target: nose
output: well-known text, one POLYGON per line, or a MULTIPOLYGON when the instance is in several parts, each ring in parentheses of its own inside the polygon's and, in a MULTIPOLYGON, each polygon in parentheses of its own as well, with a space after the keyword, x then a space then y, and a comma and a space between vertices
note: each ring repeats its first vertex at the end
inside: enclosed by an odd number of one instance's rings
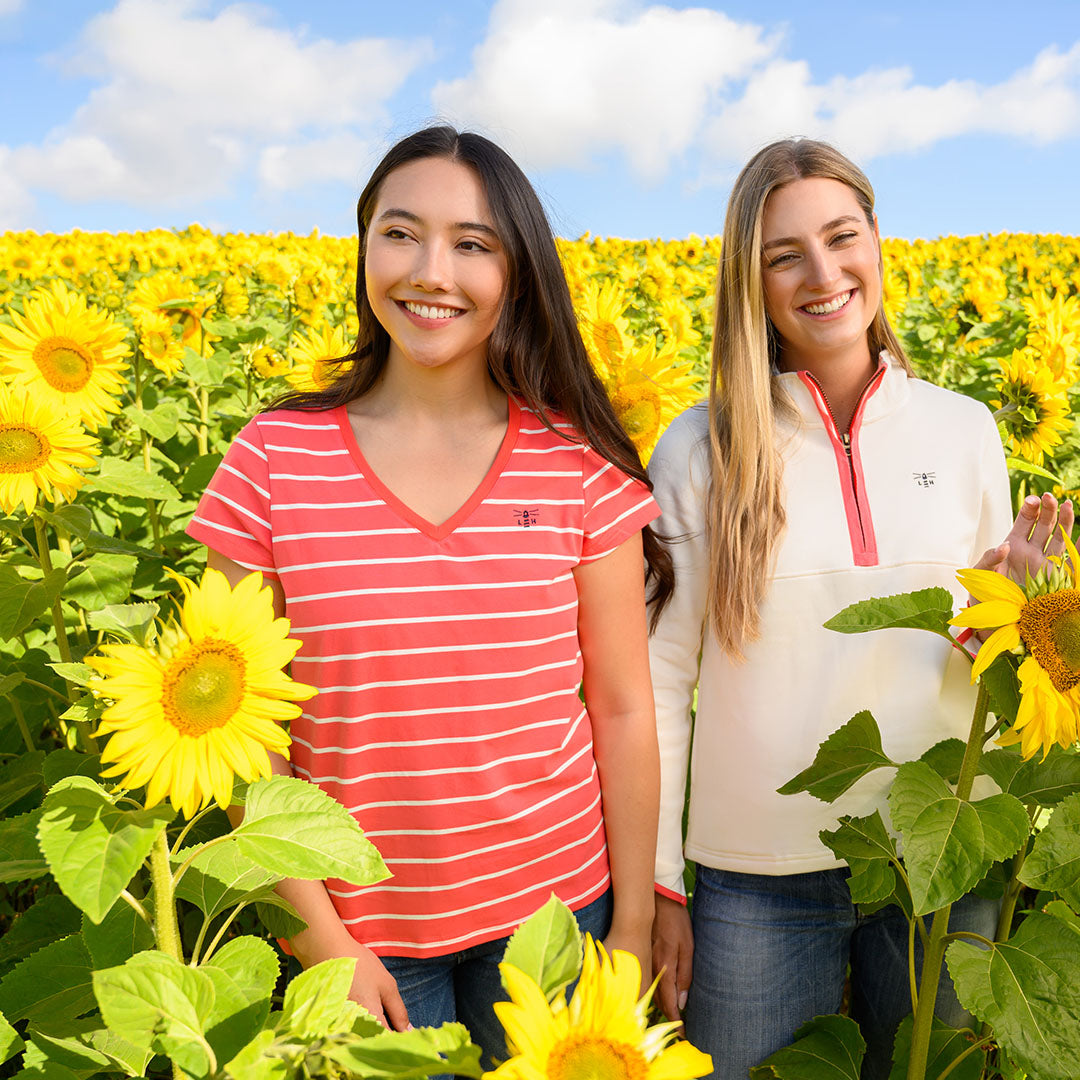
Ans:
POLYGON ((836 257, 829 249, 823 246, 815 246, 808 249, 805 254, 806 264, 806 283, 808 287, 824 290, 833 285, 839 277, 839 269, 836 257))
POLYGON ((410 284, 417 289, 428 292, 450 291, 453 284, 450 249, 445 243, 435 240, 417 244, 416 257, 410 275, 410 284))

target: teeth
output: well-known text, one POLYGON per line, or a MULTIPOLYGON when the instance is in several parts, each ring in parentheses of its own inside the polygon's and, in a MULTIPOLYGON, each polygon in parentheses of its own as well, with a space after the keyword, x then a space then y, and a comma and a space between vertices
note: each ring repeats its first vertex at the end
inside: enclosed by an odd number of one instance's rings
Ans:
POLYGON ((810 304, 804 305, 804 310, 811 314, 820 315, 831 313, 837 311, 848 303, 852 293, 849 291, 838 296, 833 300, 824 304, 810 304))
POLYGON ((407 310, 423 318, 436 319, 446 319, 454 317, 462 313, 459 309, 430 306, 408 301, 403 302, 407 310))

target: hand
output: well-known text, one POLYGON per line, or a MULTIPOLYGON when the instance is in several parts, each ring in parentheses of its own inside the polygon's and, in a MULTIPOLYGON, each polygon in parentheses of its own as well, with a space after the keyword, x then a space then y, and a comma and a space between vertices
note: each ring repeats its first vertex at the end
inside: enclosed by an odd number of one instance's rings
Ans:
POLYGON ((1048 555, 1060 556, 1064 550, 1062 532, 1071 536, 1075 516, 1073 503, 1069 499, 1059 506, 1053 494, 1045 493, 1041 498, 1031 495, 1026 498, 1005 541, 1000 545, 985 552, 974 569, 993 570, 1010 577, 1023 587, 1028 573, 1034 576, 1044 564, 1048 555))
POLYGON ((603 943, 609 957, 615 949, 631 953, 638 959, 641 969, 641 986, 639 993, 648 988, 652 981, 652 962, 648 926, 636 932, 621 930, 614 922, 603 943))
POLYGON ((655 916, 652 934, 652 957, 655 970, 662 971, 657 993, 657 1003, 667 1018, 672 1021, 680 1020, 692 979, 693 968, 692 961, 694 948, 691 921, 686 907, 677 901, 658 893, 655 898, 655 916))
POLYGON ((344 956, 355 957, 356 961, 353 981, 349 997, 364 1008, 385 1027, 399 1031, 407 1030, 411 1027, 406 1008, 393 978, 376 955, 349 935, 346 940, 339 940, 332 951, 327 951, 327 955, 316 955, 309 950, 302 955, 297 954, 305 968, 333 956, 344 956))

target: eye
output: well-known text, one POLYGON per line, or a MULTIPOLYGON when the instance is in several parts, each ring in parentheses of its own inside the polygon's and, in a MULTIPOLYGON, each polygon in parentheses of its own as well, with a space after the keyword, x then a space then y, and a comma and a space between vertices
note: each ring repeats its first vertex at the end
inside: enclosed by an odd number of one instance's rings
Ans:
POLYGON ((405 230, 400 227, 395 226, 391 226, 384 231, 383 235, 390 239, 399 240, 409 239, 409 235, 405 230))
POLYGON ((831 238, 831 243, 842 246, 852 242, 857 239, 859 234, 853 230, 848 230, 837 234, 831 238))
POLYGON ((766 258, 766 264, 768 268, 775 268, 785 266, 797 260, 798 254, 792 251, 786 251, 766 258))
POLYGON ((457 245, 459 249, 467 251, 486 252, 490 250, 490 248, 477 239, 462 239, 457 245))

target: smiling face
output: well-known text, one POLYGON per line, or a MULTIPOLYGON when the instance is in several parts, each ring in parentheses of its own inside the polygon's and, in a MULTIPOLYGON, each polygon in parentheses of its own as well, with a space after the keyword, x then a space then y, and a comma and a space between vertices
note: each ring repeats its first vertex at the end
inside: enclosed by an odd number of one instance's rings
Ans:
POLYGON ((870 356, 867 334, 881 301, 880 246, 876 223, 871 226, 851 187, 832 178, 812 177, 791 181, 772 191, 765 204, 762 225, 765 309, 781 341, 780 362, 785 370, 821 370, 823 366, 863 367, 872 372, 877 360, 870 356))
POLYGON ((365 259, 366 294, 374 314, 391 339, 389 363, 408 363, 430 370, 453 363, 486 371, 487 346, 500 314, 507 273, 507 261, 480 181, 471 168, 446 158, 427 158, 404 165, 390 173, 380 186, 366 240, 365 259))

